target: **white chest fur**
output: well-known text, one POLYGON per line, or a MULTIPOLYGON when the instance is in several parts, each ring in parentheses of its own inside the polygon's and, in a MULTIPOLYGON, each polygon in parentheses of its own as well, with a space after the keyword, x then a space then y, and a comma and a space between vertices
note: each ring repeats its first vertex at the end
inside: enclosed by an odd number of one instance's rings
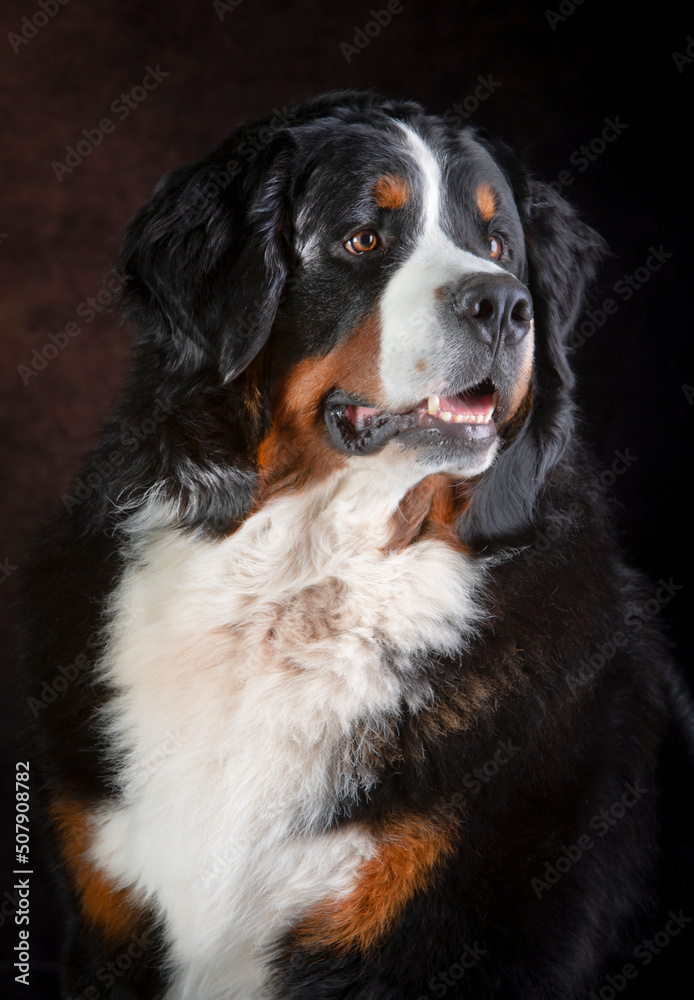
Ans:
POLYGON ((422 653, 459 649, 480 613, 475 601, 481 570, 442 541, 426 540, 389 555, 381 551, 398 495, 342 474, 308 493, 274 501, 225 540, 212 542, 168 528, 150 533, 135 545, 134 558, 114 601, 112 638, 102 670, 118 691, 109 718, 110 733, 127 760, 119 804, 102 815, 93 858, 120 884, 134 885, 165 918, 176 974, 168 998, 203 996, 208 1000, 247 1000, 262 996, 263 950, 319 899, 350 891, 358 866, 375 848, 366 832, 323 829, 332 806, 357 780, 368 786, 368 773, 357 778, 343 760, 356 723, 362 740, 403 703, 415 710, 432 695, 416 664, 422 653))

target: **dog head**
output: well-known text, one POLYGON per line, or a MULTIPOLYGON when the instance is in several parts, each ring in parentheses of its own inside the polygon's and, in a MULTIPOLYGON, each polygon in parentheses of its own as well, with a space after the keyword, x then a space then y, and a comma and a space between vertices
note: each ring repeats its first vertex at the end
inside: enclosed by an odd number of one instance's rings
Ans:
POLYGON ((203 378, 243 405, 243 449, 273 488, 293 488, 348 464, 371 467, 412 486, 427 476, 442 473, 469 485, 458 529, 469 541, 508 538, 526 523, 545 478, 562 455, 571 433, 570 375, 565 346, 603 242, 550 187, 532 179, 508 151, 471 128, 459 129, 411 104, 348 92, 319 97, 282 114, 244 125, 206 159, 166 176, 131 226, 120 263, 127 277, 125 302, 141 332, 140 365, 168 380, 203 378))

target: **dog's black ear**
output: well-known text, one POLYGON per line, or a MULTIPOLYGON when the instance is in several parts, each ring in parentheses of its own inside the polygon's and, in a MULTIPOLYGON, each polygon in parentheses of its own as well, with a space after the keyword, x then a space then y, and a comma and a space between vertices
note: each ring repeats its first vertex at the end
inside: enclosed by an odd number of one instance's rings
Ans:
POLYGON ((511 444, 504 449, 496 463, 473 488, 469 504, 459 526, 463 537, 479 546, 517 539, 530 525, 539 495, 548 475, 564 454, 571 439, 574 421, 572 398, 574 379, 568 360, 568 340, 584 303, 586 290, 607 250, 603 239, 579 218, 573 207, 549 185, 538 181, 525 179, 517 190, 517 201, 525 232, 528 267, 527 283, 533 299, 535 331, 534 371, 531 384, 532 409, 524 425, 511 444))
POLYGON ((282 245, 282 216, 291 149, 287 130, 249 132, 248 125, 203 160, 167 174, 156 188, 151 200, 136 214, 128 229, 120 259, 120 269, 125 279, 122 301, 126 315, 137 325, 149 364, 156 360, 166 371, 185 366, 190 371, 209 366, 216 367, 225 382, 240 374, 262 347, 269 335, 288 272, 282 245))

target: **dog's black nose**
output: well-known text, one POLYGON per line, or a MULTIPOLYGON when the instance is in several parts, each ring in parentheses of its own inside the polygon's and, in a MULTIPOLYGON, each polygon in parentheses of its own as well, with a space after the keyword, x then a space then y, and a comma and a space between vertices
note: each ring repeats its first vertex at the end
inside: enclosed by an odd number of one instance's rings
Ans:
POLYGON ((494 353, 504 344, 517 344, 529 331, 533 315, 532 300, 525 286, 511 275, 488 275, 484 274, 465 279, 454 292, 452 303, 453 311, 460 321, 464 322, 478 340, 492 346, 494 353))

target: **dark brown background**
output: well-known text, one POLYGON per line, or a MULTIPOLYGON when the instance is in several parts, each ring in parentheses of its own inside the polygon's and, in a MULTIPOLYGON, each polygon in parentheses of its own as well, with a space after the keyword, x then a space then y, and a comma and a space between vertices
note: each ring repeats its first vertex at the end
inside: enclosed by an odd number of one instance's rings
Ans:
MULTIPOLYGON (((8 898, 14 864, 10 782, 16 758, 8 680, 14 658, 12 594, 21 570, 26 540, 68 489, 79 458, 91 446, 121 384, 130 335, 105 313, 88 324, 78 318, 77 307, 100 290, 102 276, 112 264, 123 228, 166 170, 209 150, 240 120, 326 89, 354 85, 419 100, 438 113, 473 95, 480 74, 499 84, 472 118, 529 153, 534 168, 550 180, 571 169, 575 181, 564 192, 608 239, 614 255, 604 268, 597 301, 615 297, 620 307, 575 354, 587 433, 606 468, 620 450, 638 458, 609 488, 618 503, 624 545, 655 582, 662 577, 684 587, 662 611, 683 662, 691 663, 689 520, 692 411, 681 385, 694 383, 694 367, 685 352, 691 333, 690 162, 692 63, 677 68, 672 52, 684 53, 694 20, 678 20, 665 3, 652 8, 646 23, 631 5, 561 2, 567 18, 550 27, 545 10, 559 11, 559 0, 538 4, 403 0, 401 12, 348 63, 340 48, 386 4, 378 0, 341 4, 244 0, 220 19, 211 3, 70 0, 15 53, 7 36, 39 10, 38 0, 2 4, 0 23, 3 117, 0 264, 3 281, 0 374, 4 401, 2 515, 2 649, 8 653, 3 681, 2 828, 0 855, 0 979, 13 996, 11 947, 17 941, 8 898), (51 166, 107 115, 116 128, 60 183, 51 166), (621 276, 643 266, 653 245, 673 255, 627 303, 610 291, 621 276), (71 321, 79 322, 81 332, 25 386, 18 369, 71 321), (149 65, 169 74, 123 122, 109 109, 112 102, 141 83, 149 65), (570 164, 571 153, 601 134, 607 117, 629 125, 583 172, 570 164)), ((32 987, 15 990, 24 998, 54 997, 59 921, 34 832, 31 909, 32 987)))

